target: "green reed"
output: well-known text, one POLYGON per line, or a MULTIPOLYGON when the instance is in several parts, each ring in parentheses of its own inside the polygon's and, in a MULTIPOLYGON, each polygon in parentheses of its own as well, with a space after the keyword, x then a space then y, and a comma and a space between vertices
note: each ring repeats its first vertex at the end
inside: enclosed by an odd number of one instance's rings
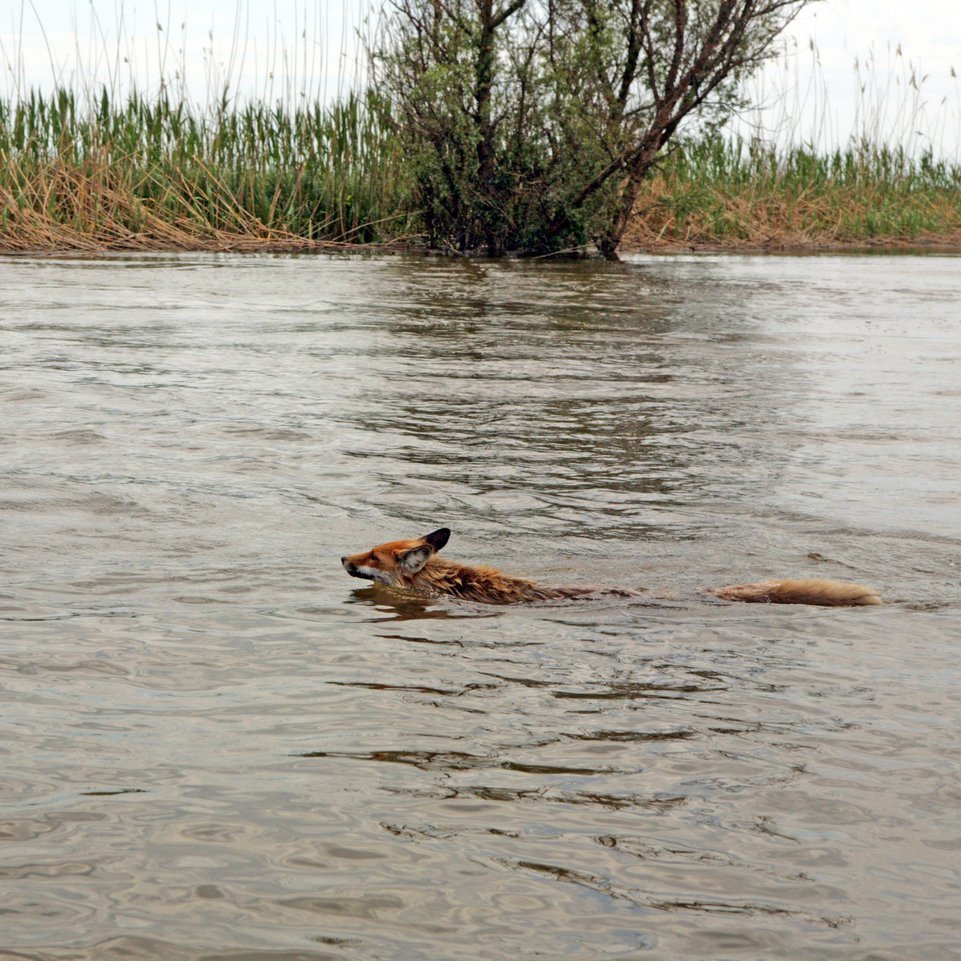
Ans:
POLYGON ((628 239, 638 244, 781 245, 936 242, 958 243, 961 238, 961 165, 938 158, 928 151, 910 155, 905 149, 868 142, 823 152, 807 146, 785 146, 717 135, 680 144, 666 157, 639 201, 638 218, 628 239))
POLYGON ((35 91, 18 99, 0 99, 0 246, 17 247, 18 228, 22 239, 70 225, 84 238, 104 240, 108 246, 150 240, 146 223, 168 225, 166 245, 189 245, 188 238, 223 242, 232 235, 264 240, 367 243, 388 240, 407 231, 406 217, 400 216, 405 172, 392 135, 388 107, 373 93, 348 95, 331 106, 273 107, 263 103, 196 108, 162 94, 150 100, 135 93, 119 100, 105 92, 81 104, 73 90, 57 89, 49 97, 35 91))

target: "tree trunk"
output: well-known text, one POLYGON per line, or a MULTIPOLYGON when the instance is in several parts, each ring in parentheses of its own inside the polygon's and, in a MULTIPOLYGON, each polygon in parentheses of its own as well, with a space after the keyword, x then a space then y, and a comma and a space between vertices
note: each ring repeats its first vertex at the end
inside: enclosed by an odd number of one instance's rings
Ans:
POLYGON ((621 191, 618 209, 612 217, 608 228, 596 238, 595 243, 600 253, 608 260, 615 261, 620 260, 617 251, 632 216, 636 199, 644 176, 652 164, 648 163, 642 172, 632 172, 628 177, 621 191))
MULTIPOLYGON (((493 184, 494 174, 494 134, 491 113, 491 104, 495 67, 495 29, 493 0, 479 0, 480 28, 478 39, 478 51, 475 72, 475 91, 476 111, 475 120, 478 130, 477 156, 480 193, 483 198, 491 198, 494 194, 493 184)), ((484 210, 483 222, 484 238, 489 256, 496 257, 502 254, 491 226, 491 211, 484 210)))

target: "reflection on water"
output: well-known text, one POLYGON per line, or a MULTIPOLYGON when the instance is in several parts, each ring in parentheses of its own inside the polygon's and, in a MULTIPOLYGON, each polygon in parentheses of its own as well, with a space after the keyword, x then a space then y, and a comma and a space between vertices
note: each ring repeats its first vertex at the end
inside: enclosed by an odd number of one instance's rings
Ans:
POLYGON ((372 608, 383 616, 367 618, 371 623, 380 620, 421 620, 431 618, 441 618, 445 619, 475 617, 495 617, 504 612, 500 609, 472 604, 453 604, 444 599, 429 598, 397 591, 391 588, 379 585, 352 590, 350 603, 359 603, 372 608))
POLYGON ((497 264, 394 258, 164 256, 99 260, 0 260, 0 424, 0 753, 0 954, 32 959, 324 959, 551 958, 936 959, 956 957, 961 940, 958 555, 957 477, 961 475, 956 258, 674 258, 622 264, 497 264), (663 588, 678 598, 651 606, 623 600, 501 610, 409 596, 347 579, 338 557, 444 525, 454 529, 449 555, 556 582, 663 588), (840 577, 877 584, 891 605, 856 611, 706 605, 696 590, 736 579, 788 574, 840 577))

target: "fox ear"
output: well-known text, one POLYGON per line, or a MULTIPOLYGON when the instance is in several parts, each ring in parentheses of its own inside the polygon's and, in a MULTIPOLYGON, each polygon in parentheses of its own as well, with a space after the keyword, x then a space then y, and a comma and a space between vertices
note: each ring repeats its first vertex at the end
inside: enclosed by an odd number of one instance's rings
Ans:
POLYGON ((435 552, 428 543, 406 551, 400 556, 399 561, 401 567, 407 574, 415 574, 422 570, 425 565, 435 552))
POLYGON ((434 531, 421 539, 432 547, 435 552, 440 551, 447 543, 452 532, 446 527, 434 531))
POLYGON ((421 538, 422 544, 404 553, 400 558, 400 565, 408 574, 417 574, 432 556, 446 545, 450 536, 450 530, 446 528, 440 528, 421 538))

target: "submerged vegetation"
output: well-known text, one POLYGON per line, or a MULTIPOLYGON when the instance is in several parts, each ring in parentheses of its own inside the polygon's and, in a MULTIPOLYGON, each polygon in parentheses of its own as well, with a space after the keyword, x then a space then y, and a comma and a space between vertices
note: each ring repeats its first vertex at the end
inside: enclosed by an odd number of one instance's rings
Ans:
MULTIPOLYGON (((746 9, 770 11, 746 39, 714 31, 705 11, 738 10, 738 4, 693 0, 655 7, 631 0, 510 0, 499 7, 488 0, 393 0, 394 19, 371 47, 373 68, 366 87, 333 98, 238 99, 226 89, 198 105, 176 84, 161 80, 157 94, 60 85, 49 94, 19 86, 0 96, 0 251, 139 249, 286 250, 406 242, 457 252, 541 254, 595 248, 612 257, 620 244, 636 248, 799 246, 928 242, 961 245, 961 161, 943 159, 932 147, 888 146, 880 130, 858 129, 843 149, 725 128, 724 122, 745 99, 742 81, 768 55, 771 42, 797 3, 746 4, 746 9), (684 15, 643 21, 636 17, 655 9, 684 15), (430 18, 441 10, 458 12, 450 22, 430 18)), ((901 127, 918 130, 918 85, 901 127)), ((877 93, 858 79, 865 104, 877 93)), ((794 130, 797 118, 782 117, 783 126, 794 130)))

